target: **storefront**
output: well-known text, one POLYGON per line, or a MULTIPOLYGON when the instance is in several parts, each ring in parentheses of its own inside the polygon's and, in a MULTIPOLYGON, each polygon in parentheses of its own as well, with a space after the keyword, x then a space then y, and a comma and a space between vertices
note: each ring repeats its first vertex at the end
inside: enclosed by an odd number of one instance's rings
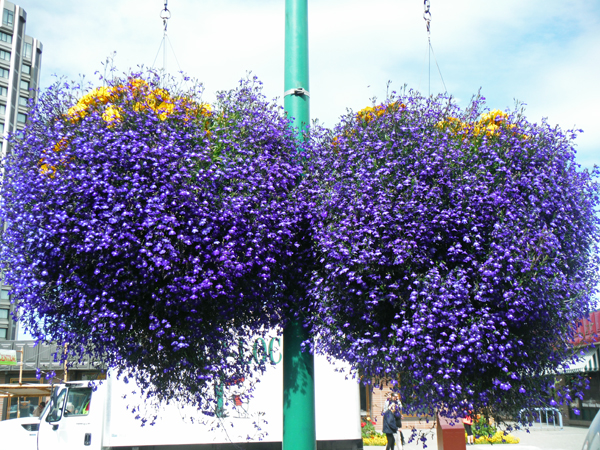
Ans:
POLYGON ((56 362, 54 356, 57 351, 56 345, 37 345, 32 341, 6 341, 0 343, 0 407, 0 420, 32 416, 43 402, 47 402, 51 393, 52 384, 66 380, 71 381, 105 379, 105 372, 94 363, 89 361, 77 361, 66 373, 64 366, 56 362))
POLYGON ((599 340, 600 332, 600 311, 592 312, 589 319, 585 319, 578 327, 573 346, 580 352, 581 360, 573 364, 558 377, 560 383, 568 382, 569 378, 583 376, 589 381, 589 389, 583 391, 583 399, 575 398, 569 404, 562 407, 563 420, 565 425, 576 426, 589 426, 600 409, 600 344, 599 340))
MULTIPOLYGON (((370 420, 375 422, 375 429, 381 432, 383 425, 382 415, 386 400, 392 394, 392 384, 384 381, 377 384, 360 384, 360 398, 361 420, 363 422, 370 420)), ((408 428, 427 429, 435 427, 435 422, 433 417, 424 415, 407 414, 406 409, 403 413, 402 428, 408 428)))

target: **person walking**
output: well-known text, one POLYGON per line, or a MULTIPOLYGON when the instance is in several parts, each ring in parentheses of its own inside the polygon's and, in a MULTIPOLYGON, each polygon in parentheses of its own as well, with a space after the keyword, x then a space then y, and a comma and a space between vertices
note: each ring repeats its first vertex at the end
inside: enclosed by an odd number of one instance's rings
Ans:
POLYGON ((394 450, 395 442, 394 434, 399 430, 396 424, 396 419, 395 412, 397 408, 395 403, 390 403, 389 406, 383 415, 383 433, 386 434, 387 442, 386 450, 394 450))
POLYGON ((401 428, 402 428, 402 419, 403 415, 402 412, 403 406, 402 408, 402 403, 399 396, 396 396, 395 399, 396 408, 395 415, 396 424, 398 429, 398 446, 400 450, 405 444, 405 442, 401 428))
POLYGON ((467 435, 467 445, 474 445, 474 438, 473 434, 472 429, 473 422, 472 411, 469 411, 463 420, 463 422, 467 435))

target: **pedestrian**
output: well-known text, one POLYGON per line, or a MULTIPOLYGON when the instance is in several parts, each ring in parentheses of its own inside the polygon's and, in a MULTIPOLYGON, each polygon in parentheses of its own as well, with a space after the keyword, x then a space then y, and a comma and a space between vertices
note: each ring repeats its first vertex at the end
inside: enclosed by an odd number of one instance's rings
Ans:
POLYGON ((389 408, 391 404, 397 404, 397 401, 396 394, 392 392, 385 400, 383 409, 382 414, 386 412, 389 408))
MULTIPOLYGON (((401 428, 402 428, 402 419, 403 415, 402 413, 403 407, 399 395, 395 397, 396 403, 396 410, 395 414, 396 424, 398 428, 398 433, 399 441, 397 441, 401 443, 401 446, 405 446, 405 442, 401 428)), ((399 444, 398 446, 400 448, 402 448, 399 444)))
POLYGON ((395 412, 397 408, 395 403, 390 403, 387 410, 383 413, 383 433, 386 434, 387 442, 386 450, 394 450, 395 442, 394 434, 399 430, 396 424, 396 419, 395 412))
POLYGON ((473 434, 472 429, 473 422, 472 411, 468 411, 467 415, 463 418, 463 422, 467 435, 467 445, 474 445, 474 438, 473 434))

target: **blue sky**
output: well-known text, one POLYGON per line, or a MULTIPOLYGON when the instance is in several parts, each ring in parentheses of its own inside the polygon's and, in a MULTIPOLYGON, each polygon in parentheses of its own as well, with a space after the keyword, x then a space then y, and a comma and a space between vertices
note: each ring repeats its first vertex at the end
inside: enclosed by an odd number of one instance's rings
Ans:
MULTIPOLYGON (((448 91, 463 107, 480 88, 491 109, 513 108, 516 99, 526 104, 526 115, 534 123, 545 117, 564 128, 581 128, 585 132, 577 139, 578 161, 587 168, 599 163, 600 133, 598 105, 600 101, 600 2, 542 0, 431 0, 431 37, 434 50, 448 91)), ((356 110, 368 105, 372 97, 385 98, 387 81, 397 90, 405 84, 424 93, 428 92, 427 38, 421 0, 309 0, 311 116, 332 127, 348 107, 356 110)), ((166 65, 169 71, 182 70, 204 83, 209 102, 217 90, 230 88, 250 70, 264 82, 267 97, 281 97, 283 88, 284 20, 285 0, 169 0, 168 5, 172 14, 168 30, 173 51, 169 48, 166 65)), ((94 80, 94 71, 103 71, 102 63, 116 50, 115 65, 121 71, 140 65, 153 66, 163 35, 160 13, 165 0, 18 0, 28 13, 27 32, 43 42, 42 86, 53 82, 52 73, 76 80, 81 73, 94 80)), ((444 90, 435 66, 432 61, 431 92, 437 93, 444 90)), ((156 60, 156 65, 162 68, 162 52, 156 60)))

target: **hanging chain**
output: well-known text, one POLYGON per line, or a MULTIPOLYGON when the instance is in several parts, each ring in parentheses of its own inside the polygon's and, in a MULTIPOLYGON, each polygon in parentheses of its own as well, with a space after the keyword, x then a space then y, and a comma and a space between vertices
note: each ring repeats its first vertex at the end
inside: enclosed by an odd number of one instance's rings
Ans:
POLYGON ((163 21, 164 31, 166 34, 167 30, 168 21, 171 17, 171 14, 168 8, 168 0, 165 0, 164 4, 164 8, 165 9, 161 10, 160 16, 163 21))
POLYGON ((429 58, 428 67, 429 89, 429 95, 431 95, 431 55, 433 54, 435 62, 439 72, 442 83, 444 86, 445 91, 447 91, 439 65, 435 56, 431 42, 431 31, 430 33, 431 24, 430 0, 424 0, 424 12, 423 17, 426 23, 426 26, 428 38, 428 60, 429 58))
POLYGON ((430 37, 430 27, 431 19, 430 4, 430 0, 424 0, 424 12, 423 17, 426 23, 426 26, 429 39, 430 37))
POLYGON ((431 19, 430 4, 430 0, 424 0, 424 12, 423 17, 426 23, 426 26, 428 38, 428 95, 431 95, 431 49, 432 51, 431 42, 431 36, 430 29, 431 19))

